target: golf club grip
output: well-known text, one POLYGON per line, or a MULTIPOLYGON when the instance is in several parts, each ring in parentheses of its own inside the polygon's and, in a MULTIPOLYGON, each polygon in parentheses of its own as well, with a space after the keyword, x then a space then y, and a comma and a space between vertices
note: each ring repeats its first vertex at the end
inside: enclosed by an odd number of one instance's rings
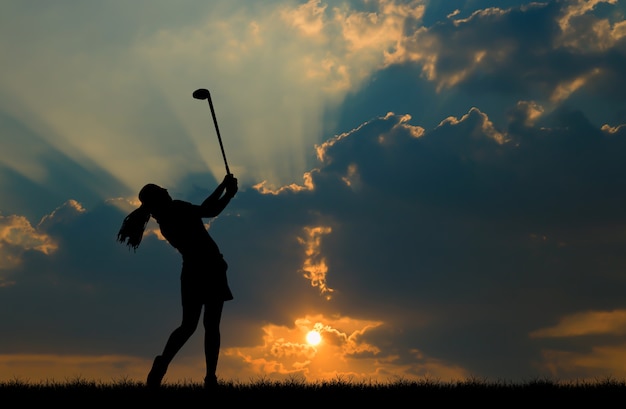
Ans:
POLYGON ((207 99, 210 107, 211 113, 213 120, 215 129, 217 134, 218 140, 223 158, 225 166, 226 172, 229 176, 231 174, 229 168, 226 157, 221 137, 215 112, 212 100, 210 93, 209 93, 207 99))

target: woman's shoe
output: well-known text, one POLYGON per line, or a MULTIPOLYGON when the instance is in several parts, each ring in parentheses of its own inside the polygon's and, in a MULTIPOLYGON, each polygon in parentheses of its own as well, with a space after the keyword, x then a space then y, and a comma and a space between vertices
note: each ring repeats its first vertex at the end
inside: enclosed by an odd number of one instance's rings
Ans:
POLYGON ((159 355, 155 357, 152 368, 148 375, 146 385, 150 388, 156 388, 160 387, 163 378, 167 372, 168 364, 164 361, 163 357, 159 355))
POLYGON ((217 389, 218 384, 217 377, 214 375, 210 376, 206 376, 204 380, 204 386, 205 390, 212 391, 216 389, 217 389))

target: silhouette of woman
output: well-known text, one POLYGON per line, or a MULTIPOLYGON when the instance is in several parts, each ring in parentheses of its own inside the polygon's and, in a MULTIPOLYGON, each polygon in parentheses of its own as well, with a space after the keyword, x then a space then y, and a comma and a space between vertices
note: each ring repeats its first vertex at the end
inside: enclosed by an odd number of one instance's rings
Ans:
POLYGON ((204 339, 204 349, 206 361, 206 376, 203 383, 207 389, 217 386, 216 372, 220 346, 220 323, 224 301, 234 299, 227 281, 227 264, 217 245, 208 232, 202 219, 215 217, 220 214, 237 192, 237 179, 229 173, 213 192, 199 205, 180 200, 173 200, 166 189, 154 184, 146 184, 139 193, 140 207, 126 216, 118 233, 117 240, 136 250, 141 242, 146 225, 151 217, 156 220, 164 237, 182 255, 181 290, 182 312, 182 323, 170 335, 161 355, 156 356, 146 382, 148 387, 159 387, 171 361, 195 331, 204 306, 203 326, 205 330, 204 339))

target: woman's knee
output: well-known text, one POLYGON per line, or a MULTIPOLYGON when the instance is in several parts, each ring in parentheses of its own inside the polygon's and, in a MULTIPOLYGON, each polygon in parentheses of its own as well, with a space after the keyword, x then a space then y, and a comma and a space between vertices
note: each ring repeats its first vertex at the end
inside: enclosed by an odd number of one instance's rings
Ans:
POLYGON ((196 330, 198 325, 198 321, 185 321, 184 319, 179 328, 180 331, 188 335, 189 335, 193 334, 196 330))

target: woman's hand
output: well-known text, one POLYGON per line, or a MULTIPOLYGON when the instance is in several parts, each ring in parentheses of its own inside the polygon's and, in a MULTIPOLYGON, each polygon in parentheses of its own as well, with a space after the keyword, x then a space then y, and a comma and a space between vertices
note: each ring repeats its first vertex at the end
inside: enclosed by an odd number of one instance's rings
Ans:
POLYGON ((224 179, 222 183, 223 183, 225 187, 226 195, 230 197, 234 197, 238 190, 238 183, 236 178, 231 174, 227 174, 224 179))

